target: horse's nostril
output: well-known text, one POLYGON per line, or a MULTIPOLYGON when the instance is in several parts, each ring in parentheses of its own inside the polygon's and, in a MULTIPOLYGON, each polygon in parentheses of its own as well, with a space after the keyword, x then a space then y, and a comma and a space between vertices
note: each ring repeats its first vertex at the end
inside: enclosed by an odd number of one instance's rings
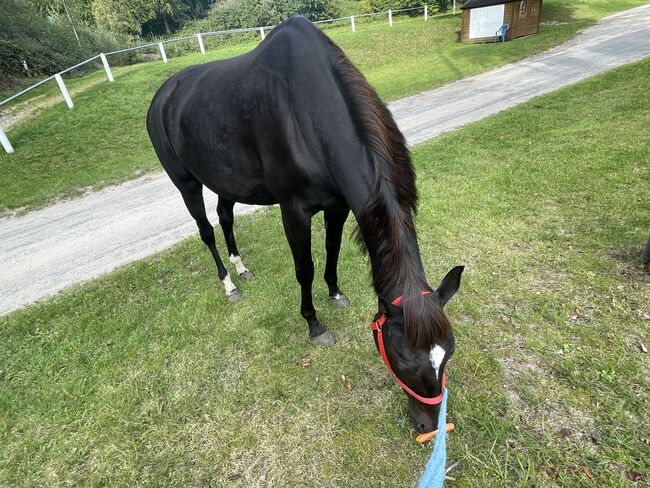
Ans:
POLYGON ((416 431, 417 429, 420 433, 424 433, 428 431, 427 430, 425 424, 421 423, 418 423, 416 426, 416 431))

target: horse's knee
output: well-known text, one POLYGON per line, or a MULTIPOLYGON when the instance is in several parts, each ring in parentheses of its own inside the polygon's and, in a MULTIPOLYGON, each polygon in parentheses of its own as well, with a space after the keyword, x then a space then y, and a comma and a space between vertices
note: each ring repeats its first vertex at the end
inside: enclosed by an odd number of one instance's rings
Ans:
POLYGON ((209 229, 199 227, 199 234, 202 241, 208 246, 214 245, 215 243, 214 231, 211 225, 209 229))

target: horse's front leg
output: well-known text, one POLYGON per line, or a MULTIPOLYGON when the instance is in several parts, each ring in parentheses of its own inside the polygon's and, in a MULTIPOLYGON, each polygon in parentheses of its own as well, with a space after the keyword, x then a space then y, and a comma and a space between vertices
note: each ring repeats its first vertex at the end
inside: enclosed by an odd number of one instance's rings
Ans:
POLYGON ((341 307, 347 307, 349 304, 349 299, 339 290, 338 281, 337 268, 344 225, 349 214, 349 210, 341 212, 324 211, 324 215, 326 234, 326 264, 324 278, 328 286, 329 292, 329 303, 334 306, 341 307))
POLYGON ((334 345, 335 341, 333 336, 317 319, 312 297, 312 286, 314 275, 314 267, 311 254, 311 219, 313 214, 303 209, 298 209, 285 205, 281 205, 284 229, 292 252, 295 268, 296 278, 301 288, 301 314, 308 324, 310 340, 317 344, 328 347, 334 345))

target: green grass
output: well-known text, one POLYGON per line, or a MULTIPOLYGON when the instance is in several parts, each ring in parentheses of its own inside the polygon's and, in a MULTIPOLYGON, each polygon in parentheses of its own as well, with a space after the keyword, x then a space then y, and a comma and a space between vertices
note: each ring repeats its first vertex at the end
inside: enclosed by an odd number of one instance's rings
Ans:
MULTIPOLYGON (((147 63, 114 70, 116 81, 96 84, 74 97, 75 109, 69 110, 62 102, 43 110, 39 116, 9 130, 8 135, 16 151, 13 155, 0 154, 0 172, 3 176, 0 188, 0 209, 34 208, 62 197, 78 195, 88 188, 97 188, 135 177, 143 173, 158 170, 159 166, 147 136, 144 121, 149 102, 156 90, 171 74, 188 65, 240 54, 254 47, 255 43, 250 43, 210 50, 206 56, 196 54, 170 59, 169 64, 147 63)), ((612 2, 603 0, 578 0, 569 4, 556 0, 546 0, 543 9, 543 21, 559 22, 559 25, 543 25, 539 34, 502 45, 489 44, 461 46, 456 40, 461 18, 445 17, 424 22, 421 18, 396 17, 394 28, 389 29, 383 21, 366 22, 359 20, 357 33, 350 32, 347 25, 327 30, 365 74, 384 99, 390 100, 411 94, 523 58, 564 41, 599 17, 612 12, 644 3, 640 0, 612 2)), ((56 86, 45 86, 42 94, 56 96, 56 86)), ((89 76, 101 80, 102 71, 89 76)), ((73 87, 83 81, 73 80, 73 87)))
MULTIPOLYGON (((299 297, 277 208, 236 221, 237 238, 246 263, 256 274, 254 281, 240 284, 246 299, 235 306, 227 304, 208 252, 197 237, 80 287, 0 319, 0 485, 248 486, 407 486, 418 478, 430 452, 410 440, 405 396, 389 377, 376 352, 368 326, 377 304, 369 284, 366 260, 348 238, 342 247, 340 283, 353 302, 347 310, 328 309, 326 284, 317 278, 314 289, 320 317, 339 339, 334 349, 312 348, 298 310, 299 297), (313 360, 308 368, 299 366, 304 356, 313 360), (353 383, 349 391, 342 376, 353 383)), ((650 99, 646 96, 650 61, 644 61, 550 94, 421 146, 413 152, 421 198, 417 222, 422 255, 434 285, 456 263, 467 266, 460 292, 447 307, 457 337, 457 351, 448 366, 449 417, 458 427, 448 438, 449 460, 464 459, 452 487, 509 486, 641 486, 648 477, 648 357, 640 351, 639 342, 649 343, 650 277, 637 263, 649 230, 648 209, 650 99), (646 479, 634 485, 627 476, 641 472, 646 479)), ((324 267, 322 224, 316 218, 313 256, 319 277, 324 267)))

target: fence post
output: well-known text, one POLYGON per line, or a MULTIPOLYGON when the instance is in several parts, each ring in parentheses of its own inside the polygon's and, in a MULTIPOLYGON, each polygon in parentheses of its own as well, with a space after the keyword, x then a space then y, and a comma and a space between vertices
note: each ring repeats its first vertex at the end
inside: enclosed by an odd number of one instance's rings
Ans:
POLYGON ((351 21, 351 28, 352 32, 356 32, 356 29, 354 16, 352 16, 350 17, 351 21))
POLYGON ((393 23, 392 13, 392 9, 389 9, 388 12, 388 18, 389 26, 392 27, 393 23))
POLYGON ((456 0, 453 0, 452 14, 455 15, 456 15, 456 0))
POLYGON ((164 63, 166 63, 168 62, 165 50, 162 42, 160 42, 158 43, 161 56, 162 59, 164 63))
POLYGON ((14 152, 14 150, 12 146, 1 127, 0 128, 0 142, 7 153, 10 154, 14 152))
POLYGON ((55 74, 55 79, 62 93, 64 99, 67 105, 70 109, 72 109, 74 105, 70 95, 68 91, 60 74, 55 74))
POLYGON ((428 19, 428 6, 426 3, 424 6, 424 20, 427 21, 428 19))
POLYGON ((107 76, 107 78, 110 82, 114 82, 114 78, 106 57, 104 53, 100 53, 100 57, 107 76))
POLYGON ((259 28, 260 35, 262 42, 265 38, 265 35, 264 28, 262 27, 259 28))
POLYGON ((197 37, 201 54, 205 54, 205 49, 201 33, 197 33, 197 37))

